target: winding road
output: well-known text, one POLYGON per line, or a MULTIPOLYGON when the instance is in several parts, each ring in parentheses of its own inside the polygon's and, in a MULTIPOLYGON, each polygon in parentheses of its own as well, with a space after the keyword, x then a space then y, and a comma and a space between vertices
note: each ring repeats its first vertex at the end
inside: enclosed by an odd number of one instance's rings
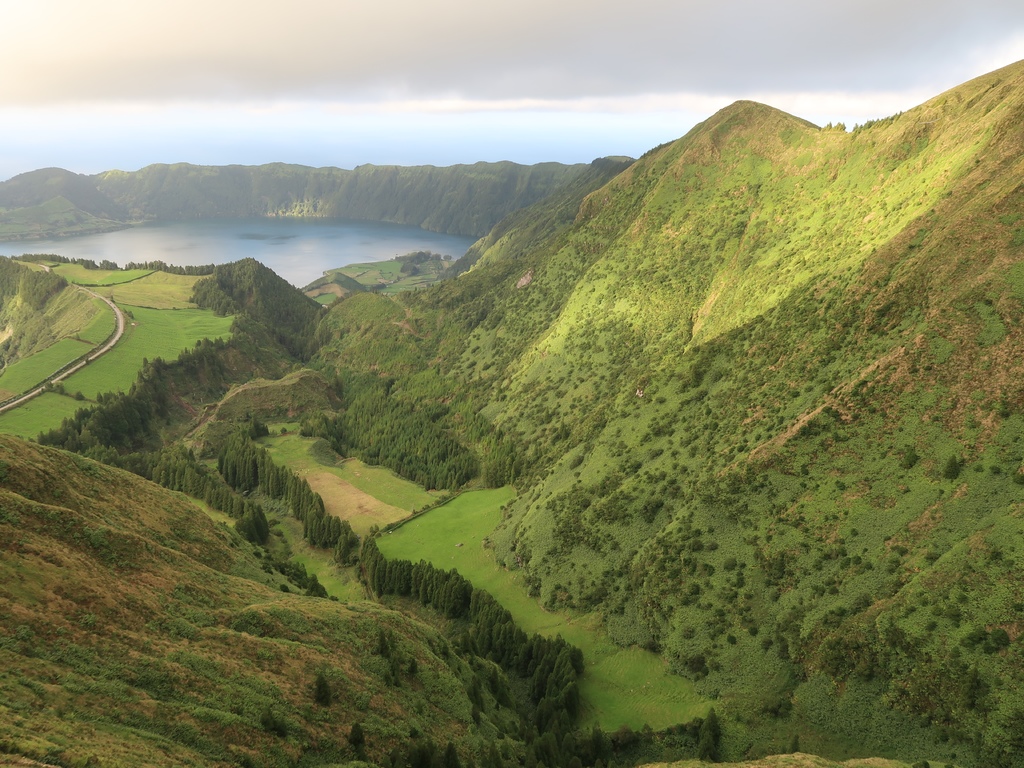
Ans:
POLYGON ((103 301, 113 310, 116 321, 116 328, 114 333, 101 347, 90 353, 69 368, 47 379, 36 388, 12 401, 0 406, 0 414, 14 408, 43 393, 49 385, 59 383, 109 351, 121 338, 125 329, 125 316, 112 300, 82 286, 74 285, 75 288, 103 301))

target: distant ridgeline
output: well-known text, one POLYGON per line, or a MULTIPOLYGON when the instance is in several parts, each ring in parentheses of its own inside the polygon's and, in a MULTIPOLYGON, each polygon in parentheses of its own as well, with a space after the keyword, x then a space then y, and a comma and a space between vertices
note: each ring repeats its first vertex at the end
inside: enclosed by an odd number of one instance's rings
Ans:
POLYGON ((297 217, 332 218, 396 223, 454 235, 482 236, 510 212, 528 206, 574 180, 588 166, 545 163, 530 166, 503 162, 443 167, 405 167, 364 165, 352 170, 280 164, 237 166, 152 165, 135 172, 109 171, 88 177, 53 167, 22 174, 0 184, 0 240, 77 234, 112 230, 143 220, 184 220, 198 218, 297 217))

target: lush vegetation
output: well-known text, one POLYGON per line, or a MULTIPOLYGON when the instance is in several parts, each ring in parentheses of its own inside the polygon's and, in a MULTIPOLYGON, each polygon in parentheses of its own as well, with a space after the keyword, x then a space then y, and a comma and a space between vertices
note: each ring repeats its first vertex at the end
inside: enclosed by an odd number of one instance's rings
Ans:
POLYGON ((596 724, 610 732, 624 725, 639 731, 646 726, 661 730, 705 715, 710 705, 698 695, 689 680, 669 673, 663 661, 650 651, 615 646, 608 638, 596 616, 581 617, 570 612, 545 609, 536 598, 529 595, 530 584, 522 578, 522 572, 512 572, 497 566, 489 536, 502 520, 502 511, 516 494, 507 488, 467 491, 426 513, 393 527, 377 540, 381 552, 390 559, 425 560, 439 568, 452 568, 494 597, 525 631, 552 636, 559 635, 583 651, 588 669, 580 681, 584 725, 596 724))
POLYGON ((191 348, 204 339, 229 339, 232 318, 220 318, 207 311, 186 309, 171 311, 125 306, 121 307, 128 315, 129 323, 123 338, 113 350, 65 380, 65 388, 72 392, 82 392, 89 400, 95 400, 101 393, 124 391, 129 389, 148 359, 174 360, 183 351, 191 348))
POLYGON ((575 178, 584 166, 547 163, 531 166, 502 162, 436 168, 431 166, 407 168, 365 165, 352 170, 273 164, 256 167, 202 167, 185 164, 152 165, 135 172, 110 171, 89 177, 54 168, 25 173, 0 184, 0 237, 15 238, 69 235, 117 229, 142 220, 184 220, 205 217, 248 217, 285 216, 350 219, 398 223, 451 234, 483 235, 507 214, 539 200, 575 178))
POLYGON ((266 267, 252 259, 216 266, 212 275, 194 284, 192 300, 200 307, 214 310, 219 315, 243 315, 262 326, 294 357, 305 358, 310 354, 316 324, 321 314, 321 306, 304 296, 266 267))
MULTIPOLYGON (((276 555, 304 532, 314 555, 344 540, 336 559, 352 562, 355 536, 288 462, 309 461, 337 470, 339 456, 359 456, 431 489, 516 484, 499 513, 475 511, 469 494, 363 546, 365 583, 400 615, 366 603, 375 630, 343 636, 379 675, 376 704, 394 702, 390 727, 346 711, 345 731, 316 719, 345 675, 317 674, 323 657, 270 620, 266 592, 248 592, 247 618, 236 626, 229 589, 207 597, 211 636, 231 630, 296 641, 292 656, 264 646, 276 674, 309 680, 307 714, 285 695, 227 715, 214 703, 227 676, 198 687, 217 738, 169 695, 171 720, 190 725, 211 743, 173 742, 220 760, 226 745, 250 744, 254 722, 281 749, 265 761, 283 764, 305 750, 310 764, 366 758, 387 768, 453 764, 583 767, 678 758, 731 759, 805 750, 835 759, 871 755, 955 766, 1024 766, 1024 607, 1020 511, 1024 496, 1024 312, 1023 65, 1016 65, 954 89, 917 109, 848 131, 817 127, 762 105, 739 102, 635 162, 599 162, 535 205, 512 214, 476 246, 454 279, 395 296, 355 290, 326 311, 251 261, 219 268, 194 286, 196 304, 234 315, 230 341, 204 341, 173 362, 151 361, 128 392, 103 396, 40 440, 120 466, 205 498, 239 529, 220 533, 246 557, 217 560, 276 588, 319 594, 307 569, 276 555), (632 678, 652 679, 655 666, 676 678, 630 694, 684 715, 659 730, 581 731, 573 718, 639 717, 640 707, 610 709, 600 697, 632 678), (429 686, 413 636, 422 638, 462 683, 429 686), (301 425, 305 438, 270 436, 268 419, 301 425), (588 662, 582 677, 572 647, 551 638, 560 628, 588 662), (422 723, 438 705, 455 714, 432 729, 422 723), (255 575, 247 554, 266 543, 255 575)), ((119 548, 112 521, 72 531, 76 512, 109 494, 84 480, 51 496, 32 466, 58 462, 19 443, 7 443, 17 499, 4 497, 6 540, 26 573, 60 555, 42 539, 14 532, 29 507, 39 519, 72 521, 47 533, 96 549, 119 574, 149 567, 145 545, 119 548)), ((12 576, 1 594, 29 629, 3 619, 2 650, 30 669, 12 688, 28 720, 54 703, 28 650, 47 625, 41 607, 60 602, 31 592, 46 581, 12 576)), ((10 271, 7 292, 38 316, 54 310, 67 288, 10 271)), ((147 177, 168 189, 192 171, 225 206, 249 176, 181 167, 147 177)), ((334 647, 321 635, 332 600, 299 600, 317 648, 334 647)), ((118 475, 109 481, 148 501, 158 491, 118 475)), ((111 176, 106 181, 128 202, 132 181, 111 176)), ((162 534, 202 560, 192 537, 162 534)), ((19 723, 19 750, 33 749, 19 723)))
POLYGON ((313 546, 333 549, 336 561, 344 566, 354 563, 360 542, 348 522, 327 514, 322 499, 312 491, 309 485, 286 468, 277 466, 266 449, 254 444, 251 439, 268 434, 265 425, 260 429, 255 426, 259 422, 254 422, 251 432, 238 432, 225 444, 218 457, 218 470, 228 485, 244 495, 257 491, 272 499, 284 500, 294 517, 302 523, 304 538, 313 546))
POLYGON ((384 765, 392 751, 453 742, 462 761, 481 761, 497 729, 515 732, 518 715, 490 693, 490 663, 461 653, 439 632, 368 602, 350 607, 288 593, 300 588, 232 530, 216 524, 184 498, 104 465, 0 437, 4 476, 0 496, 0 528, 6 541, 20 543, 0 560, 4 589, 0 597, 0 689, 0 742, 4 749, 55 764, 97 762, 112 765, 191 763, 269 766, 330 764, 359 758, 384 765), (72 583, 66 579, 67 568, 80 574, 72 583), (474 705, 480 709, 479 724, 471 717, 474 705), (361 739, 349 739, 358 724, 361 739))
POLYGON ((321 278, 306 286, 303 290, 310 297, 328 305, 334 300, 362 290, 375 290, 387 293, 395 293, 432 284, 450 275, 451 262, 449 257, 427 251, 417 251, 386 261, 352 264, 329 271, 321 278))
POLYGON ((39 385, 68 364, 87 354, 110 336, 114 328, 113 314, 106 304, 73 287, 62 277, 52 272, 31 268, 14 260, 2 258, 0 262, 0 322, 4 327, 0 344, 0 361, 4 365, 0 374, 0 390, 6 398, 20 394, 39 385))
POLYGON ((477 473, 477 463, 472 453, 437 423, 445 414, 439 407, 427 408, 395 403, 389 396, 389 381, 377 377, 363 376, 342 386, 342 412, 332 418, 322 414, 303 422, 302 435, 320 437, 328 440, 334 450, 343 455, 355 455, 367 463, 383 465, 429 489, 455 489, 465 484, 477 473))
POLYGON ((1023 752, 1014 735, 1020 648, 1012 639, 1019 630, 1015 506, 1019 501, 1021 391, 1010 362, 1019 358, 1021 193, 1019 188, 1021 67, 977 80, 918 109, 855 131, 821 130, 764 106, 740 102, 710 119, 681 140, 653 150, 561 218, 551 200, 517 216, 480 246, 473 268, 454 280, 397 299, 355 294, 331 308, 317 360, 343 370, 375 370, 359 349, 373 349, 396 406, 460 403, 502 431, 499 453, 470 417, 438 420, 485 456, 505 452, 520 494, 492 539, 498 563, 517 571, 548 608, 599 613, 616 642, 649 647, 723 706, 723 756, 784 750, 795 734, 804 748, 829 754, 927 755, 950 762, 1015 765, 1023 752), (936 109, 944 120, 923 123, 918 116, 936 109))

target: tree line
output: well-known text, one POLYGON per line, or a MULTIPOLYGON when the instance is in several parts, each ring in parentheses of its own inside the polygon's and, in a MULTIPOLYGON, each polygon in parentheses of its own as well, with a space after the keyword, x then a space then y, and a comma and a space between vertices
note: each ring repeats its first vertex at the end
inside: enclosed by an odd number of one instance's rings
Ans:
POLYGON ((443 571, 424 561, 415 564, 407 560, 387 560, 372 537, 363 543, 360 559, 367 583, 376 595, 390 594, 413 599, 453 620, 464 620, 468 625, 459 642, 465 652, 491 660, 526 684, 533 707, 532 717, 523 723, 528 752, 527 765, 567 766, 576 753, 573 733, 580 710, 578 680, 584 669, 583 652, 560 637, 546 638, 536 634, 529 636, 515 624, 513 617, 484 590, 477 589, 455 570, 443 571))
MULTIPOLYGON (((212 274, 216 265, 169 265, 162 261, 156 260, 145 262, 129 262, 123 267, 124 271, 137 270, 159 271, 176 275, 203 276, 212 274)), ((43 260, 63 264, 73 264, 81 266, 88 270, 122 270, 118 264, 105 258, 98 263, 92 259, 77 257, 73 258, 55 254, 26 254, 15 258, 22 261, 35 262, 43 260)))
POLYGON ((42 311, 49 299, 69 285, 65 279, 55 273, 28 269, 8 258, 0 257, 0 308, 6 298, 18 296, 35 310, 42 311))
POLYGON ((250 257, 233 263, 217 265, 209 276, 195 283, 191 300, 200 307, 210 309, 222 316, 241 313, 260 324, 288 353, 301 360, 308 360, 316 350, 316 327, 324 309, 300 292, 265 266, 250 257))
POLYGON ((428 489, 456 489, 472 479, 479 470, 474 454, 438 423, 444 414, 436 411, 434 405, 415 407, 390 395, 390 382, 375 375, 350 379, 342 392, 342 411, 332 416, 320 413, 302 420, 301 435, 321 437, 327 440, 335 451, 344 456, 356 456, 367 463, 385 466, 402 476, 428 489))
POLYGON ((313 546, 335 550, 335 559, 344 566, 355 563, 360 541, 348 522, 327 513, 321 497, 311 489, 308 483, 288 469, 275 464, 267 450, 251 441, 249 434, 240 430, 228 440, 218 456, 218 470, 228 485, 243 495, 257 491, 270 498, 284 501, 295 518, 303 523, 303 537, 313 546))
MULTIPOLYGON (((521 738, 526 745, 524 768, 581 768, 588 765, 603 768, 614 756, 628 764, 695 757, 712 762, 720 758, 721 727, 713 708, 706 716, 656 733, 648 728, 636 733, 626 725, 611 735, 594 726, 589 732, 576 729, 581 707, 578 681, 584 670, 583 652, 560 637, 550 638, 524 633, 511 616, 488 592, 476 588, 455 570, 443 571, 424 561, 389 560, 382 555, 374 538, 364 540, 360 560, 366 582, 376 595, 393 595, 412 599, 465 626, 456 645, 462 653, 490 660, 521 683, 514 689, 526 692, 533 708, 521 711, 521 738)), ((395 768, 436 768, 445 764, 436 746, 418 741, 410 744, 405 754, 395 753, 388 762, 395 768)), ((500 768, 505 762, 493 746, 482 757, 483 768, 500 768)), ((501 699, 501 685, 490 684, 501 699)))

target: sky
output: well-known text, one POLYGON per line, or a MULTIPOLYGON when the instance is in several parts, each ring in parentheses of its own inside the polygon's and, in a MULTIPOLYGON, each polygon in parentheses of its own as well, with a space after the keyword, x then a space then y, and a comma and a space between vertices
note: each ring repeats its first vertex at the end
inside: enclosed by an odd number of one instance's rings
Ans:
POLYGON ((85 174, 111 169, 134 170, 156 161, 210 164, 285 162, 351 168, 361 164, 446 165, 487 160, 586 162, 607 154, 635 156, 688 132, 693 125, 738 99, 755 99, 816 123, 858 123, 906 110, 968 79, 1024 58, 1024 3, 1019 0, 718 0, 632 0, 628 3, 605 0, 292 0, 288 3, 259 0, 0 0, 3 35, 0 63, 0 180, 39 167, 57 166, 85 174))

